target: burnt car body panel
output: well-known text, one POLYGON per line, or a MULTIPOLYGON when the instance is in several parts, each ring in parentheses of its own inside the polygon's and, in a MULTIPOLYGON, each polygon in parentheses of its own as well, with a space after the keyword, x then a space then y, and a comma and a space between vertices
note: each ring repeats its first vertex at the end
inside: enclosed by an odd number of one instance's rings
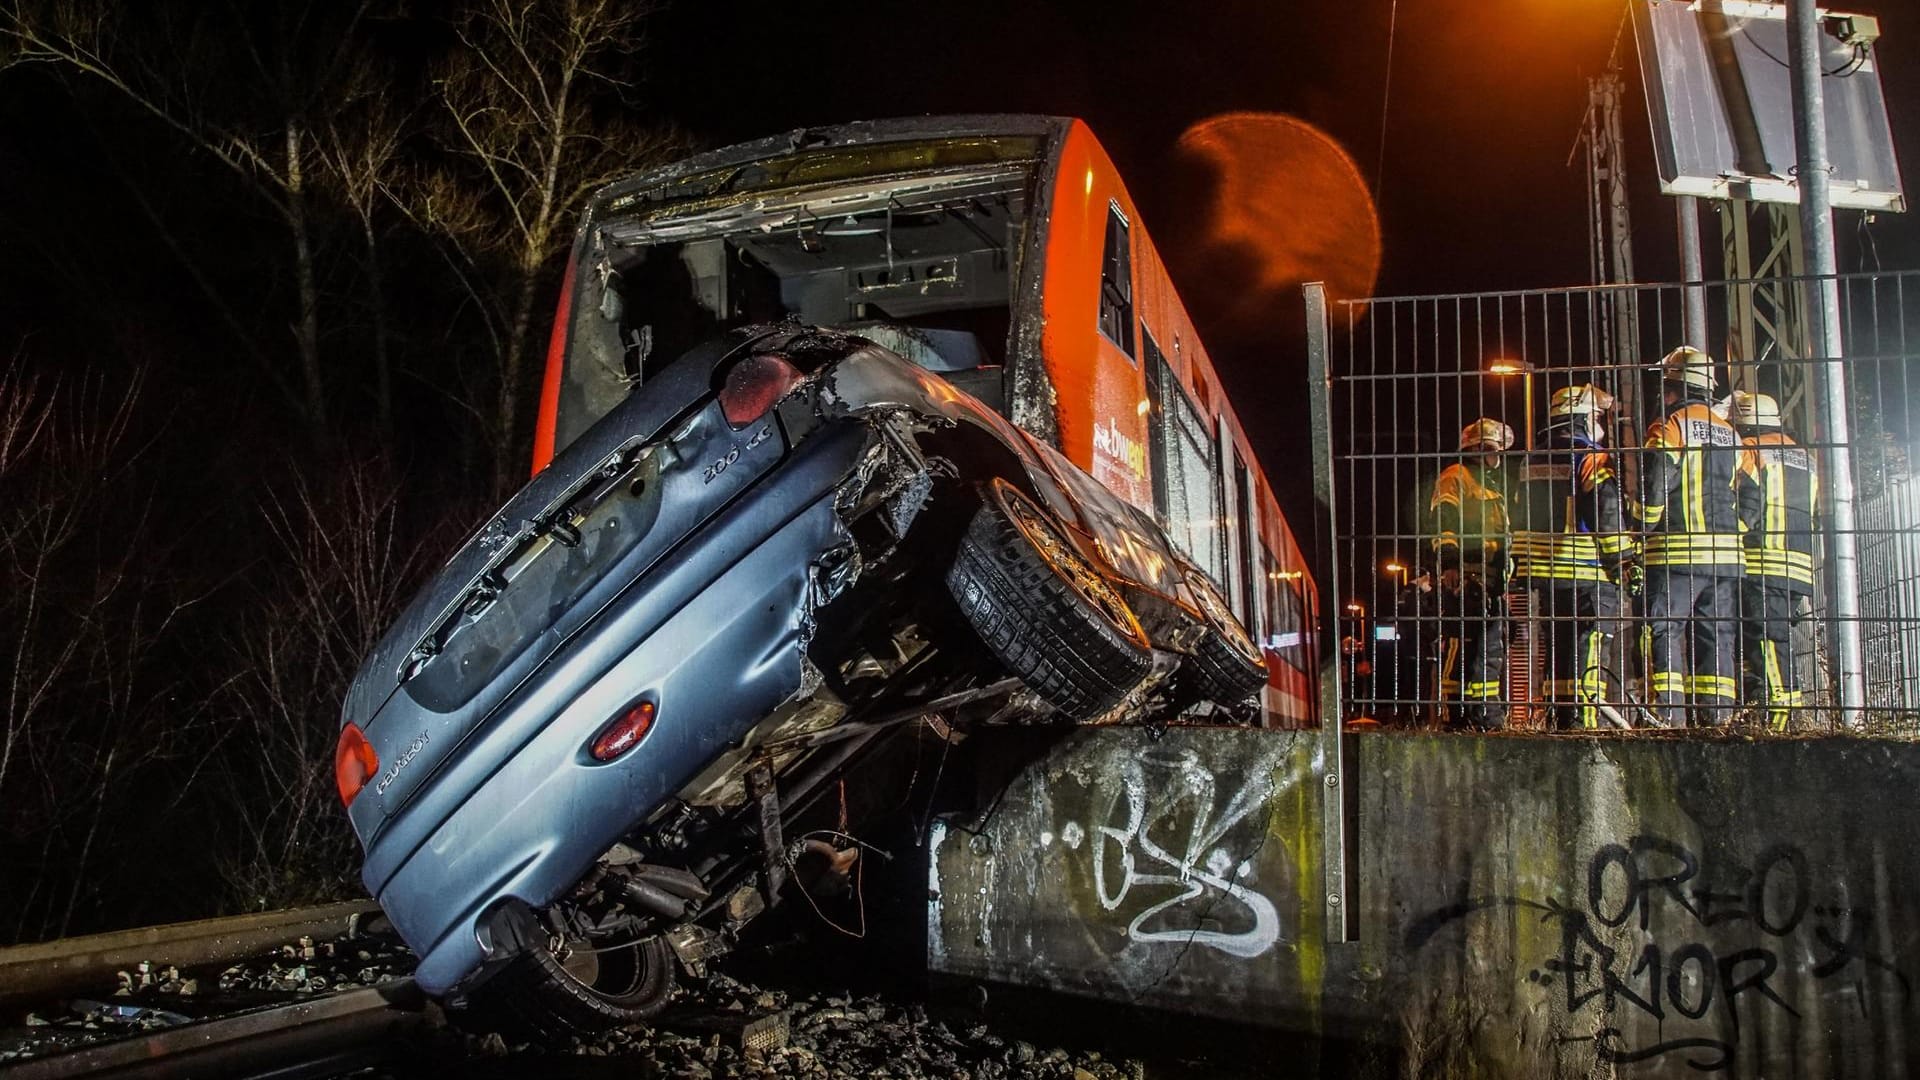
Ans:
POLYGON ((1057 450, 1035 439, 977 400, 912 364, 854 364, 841 367, 827 382, 824 396, 829 404, 853 412, 891 406, 910 409, 968 426, 1000 444, 1021 467, 1013 478, 1057 515, 1084 558, 1105 568, 1113 578, 1133 588, 1176 598, 1197 614, 1163 533, 1145 516, 1085 474, 1057 450))

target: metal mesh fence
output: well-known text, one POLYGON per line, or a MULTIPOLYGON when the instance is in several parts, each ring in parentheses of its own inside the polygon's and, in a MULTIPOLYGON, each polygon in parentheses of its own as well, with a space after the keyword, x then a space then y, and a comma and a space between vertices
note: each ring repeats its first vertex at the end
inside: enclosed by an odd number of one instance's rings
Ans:
POLYGON ((1920 735, 1920 476, 1914 475, 1920 372, 1920 273, 1839 276, 1842 359, 1811 355, 1799 321, 1816 282, 1807 278, 1368 299, 1330 306, 1323 419, 1331 446, 1335 601, 1343 719, 1388 725, 1535 728, 1742 727, 1784 733, 1849 729, 1920 735), (1848 388, 1844 415, 1825 405, 1836 365, 1848 388), (1836 500, 1852 509, 1851 531, 1836 530, 1836 500), (1834 657, 1859 657, 1849 673, 1834 657))

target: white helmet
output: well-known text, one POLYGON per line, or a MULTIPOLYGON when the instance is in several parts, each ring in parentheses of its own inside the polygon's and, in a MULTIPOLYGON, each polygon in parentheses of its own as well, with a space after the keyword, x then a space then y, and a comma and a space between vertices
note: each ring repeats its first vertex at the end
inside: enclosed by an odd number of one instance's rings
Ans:
POLYGON ((1711 392, 1715 387, 1714 362, 1708 354, 1691 346, 1681 346, 1668 353, 1659 364, 1663 380, 1695 387, 1711 392))
POLYGON ((1732 395, 1728 419, 1734 424, 1741 427, 1776 428, 1781 427, 1781 418, 1777 402, 1771 395, 1737 391, 1732 395))
POLYGON ((1513 445, 1514 435, 1511 428, 1500 421, 1488 418, 1481 418, 1467 425, 1461 432, 1459 449, 1465 451, 1476 451, 1499 452, 1507 450, 1513 445))
POLYGON ((1551 400, 1549 417, 1579 415, 1591 415, 1611 409, 1615 402, 1613 395, 1591 384, 1582 384, 1563 388, 1555 392, 1551 400))

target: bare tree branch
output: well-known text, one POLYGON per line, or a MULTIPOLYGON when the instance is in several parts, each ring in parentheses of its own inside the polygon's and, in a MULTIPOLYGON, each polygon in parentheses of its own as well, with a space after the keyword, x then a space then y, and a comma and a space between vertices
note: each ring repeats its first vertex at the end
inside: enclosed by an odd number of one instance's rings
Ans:
POLYGON ((356 219, 362 240, 367 304, 371 313, 377 422, 383 437, 393 432, 392 364, 388 330, 384 275, 376 217, 388 205, 391 186, 400 175, 400 159, 409 117, 390 108, 387 82, 363 62, 348 74, 345 107, 326 122, 317 152, 333 185, 356 219))
MULTIPOLYGON (((505 268, 483 282, 492 296, 479 306, 498 315, 495 394, 492 422, 495 491, 505 490, 514 474, 533 338, 534 303, 545 272, 569 243, 572 221, 587 193, 615 176, 655 164, 683 145, 671 132, 643 129, 610 91, 627 84, 622 73, 634 60, 652 5, 594 0, 565 0, 548 5, 522 5, 503 0, 486 0, 455 28, 463 48, 444 63, 435 84, 445 110, 448 149, 469 164, 468 183, 459 194, 435 193, 442 204, 462 204, 461 211, 435 215, 448 224, 491 219, 491 227, 466 228, 446 234, 470 253, 462 262, 477 267, 481 252, 497 256, 505 268)), ((481 279, 469 274, 461 278, 479 302, 481 279)))
POLYGON ((245 8, 233 4, 226 12, 158 7, 130 12, 105 0, 0 0, 0 41, 8 42, 7 64, 50 64, 106 87, 241 179, 286 224, 295 286, 293 334, 299 361, 300 402, 316 440, 325 438, 328 423, 327 382, 320 353, 321 332, 316 249, 309 209, 313 116, 330 114, 366 3, 347 9, 312 0, 298 7, 245 8), (229 54, 236 47, 249 58, 250 71, 236 71, 209 53, 229 54), (115 30, 137 15, 139 32, 116 36, 115 30), (316 10, 328 14, 323 28, 309 21, 316 10))

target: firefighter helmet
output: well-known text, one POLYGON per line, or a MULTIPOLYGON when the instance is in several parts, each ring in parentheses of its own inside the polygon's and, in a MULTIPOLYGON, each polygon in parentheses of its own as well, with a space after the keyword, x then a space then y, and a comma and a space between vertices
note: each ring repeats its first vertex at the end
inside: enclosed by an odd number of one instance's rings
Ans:
POLYGON ((1469 424, 1462 430, 1459 448, 1464 451, 1473 450, 1496 452, 1505 451, 1513 445, 1514 435, 1511 428, 1500 421, 1488 418, 1481 418, 1469 424))
POLYGON ((1659 365, 1664 381, 1684 384, 1710 392, 1715 388, 1714 362, 1708 354, 1691 346, 1681 346, 1673 350, 1664 357, 1659 365))
POLYGON ((1587 383, 1563 388, 1555 392, 1551 400, 1549 416, 1590 415, 1611 409, 1615 402, 1613 396, 1600 388, 1587 383))
POLYGON ((1729 420, 1740 427, 1777 428, 1781 426, 1781 418, 1777 402, 1771 395, 1738 391, 1732 395, 1729 420))

